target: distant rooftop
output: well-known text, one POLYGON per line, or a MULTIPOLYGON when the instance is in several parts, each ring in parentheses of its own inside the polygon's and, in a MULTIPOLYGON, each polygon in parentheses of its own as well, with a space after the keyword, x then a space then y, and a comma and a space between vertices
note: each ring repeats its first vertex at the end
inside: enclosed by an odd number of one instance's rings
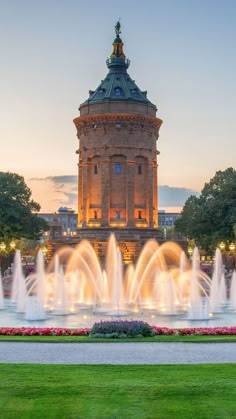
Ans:
POLYGON ((65 207, 60 207, 58 210, 59 215, 61 213, 72 213, 76 212, 71 208, 65 207))

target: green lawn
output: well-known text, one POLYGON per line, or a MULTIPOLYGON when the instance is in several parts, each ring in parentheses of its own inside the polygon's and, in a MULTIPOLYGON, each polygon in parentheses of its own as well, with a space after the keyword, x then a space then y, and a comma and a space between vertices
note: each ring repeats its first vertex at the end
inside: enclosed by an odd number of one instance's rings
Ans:
POLYGON ((93 338, 86 336, 78 337, 80 336, 4 336, 0 335, 0 341, 22 341, 45 342, 101 342, 236 342, 236 336, 229 335, 227 336, 166 336, 162 335, 158 336, 142 338, 111 339, 105 338, 93 338))
POLYGON ((20 419, 45 418, 56 419, 65 418, 69 419, 76 418, 119 418, 192 419, 223 419, 236 418, 236 388, 235 384, 236 364, 155 366, 121 366, 101 365, 97 366, 69 365, 0 364, 0 418, 5 419, 15 418, 20 419))

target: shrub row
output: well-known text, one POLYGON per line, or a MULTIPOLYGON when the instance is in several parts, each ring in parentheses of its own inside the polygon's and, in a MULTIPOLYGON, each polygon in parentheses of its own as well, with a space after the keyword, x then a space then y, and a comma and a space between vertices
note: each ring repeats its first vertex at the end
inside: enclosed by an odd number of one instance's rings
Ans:
POLYGON ((94 324, 91 330, 90 335, 93 337, 126 338, 127 337, 150 337, 155 335, 154 329, 147 323, 142 321, 130 320, 121 321, 117 320, 118 321, 102 321, 94 324))

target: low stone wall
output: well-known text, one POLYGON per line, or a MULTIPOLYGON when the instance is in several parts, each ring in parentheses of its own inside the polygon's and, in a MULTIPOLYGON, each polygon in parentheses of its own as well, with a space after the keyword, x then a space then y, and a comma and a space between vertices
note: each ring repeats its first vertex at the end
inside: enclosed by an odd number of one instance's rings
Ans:
POLYGON ((48 246, 48 259, 50 260, 55 252, 62 246, 70 246, 75 247, 81 240, 89 240, 94 248, 100 260, 104 261, 106 253, 107 245, 111 233, 115 234, 115 236, 122 254, 124 264, 135 263, 140 253, 142 248, 147 241, 151 239, 154 239, 161 244, 167 241, 176 241, 182 248, 186 250, 187 242, 185 239, 178 236, 174 236, 170 239, 165 239, 161 233, 155 229, 147 229, 143 230, 135 228, 127 228, 123 229, 119 228, 114 229, 108 228, 85 228, 78 230, 77 235, 78 236, 61 238, 53 241, 49 241, 48 246))

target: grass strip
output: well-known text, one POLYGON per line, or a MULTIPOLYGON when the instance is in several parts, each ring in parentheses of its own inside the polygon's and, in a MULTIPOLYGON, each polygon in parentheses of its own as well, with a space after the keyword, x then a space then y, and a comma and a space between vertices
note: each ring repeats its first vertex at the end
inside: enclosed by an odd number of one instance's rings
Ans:
POLYGON ((87 336, 10 336, 0 335, 0 341, 17 342, 15 341, 30 342, 58 342, 56 343, 65 342, 89 343, 108 342, 106 343, 113 342, 111 343, 118 342, 157 342, 214 342, 236 342, 236 335, 212 336, 191 335, 189 336, 172 336, 160 335, 152 337, 138 338, 113 339, 109 338, 94 338, 87 336))
POLYGON ((236 389, 235 384, 236 364, 182 365, 135 365, 123 366, 101 365, 41 365, 19 364, 0 364, 0 416, 5 419, 16 418, 20 419, 43 418, 57 419, 64 418, 118 418, 181 419, 186 418, 196 419, 227 419, 236 417, 235 410, 236 389))

